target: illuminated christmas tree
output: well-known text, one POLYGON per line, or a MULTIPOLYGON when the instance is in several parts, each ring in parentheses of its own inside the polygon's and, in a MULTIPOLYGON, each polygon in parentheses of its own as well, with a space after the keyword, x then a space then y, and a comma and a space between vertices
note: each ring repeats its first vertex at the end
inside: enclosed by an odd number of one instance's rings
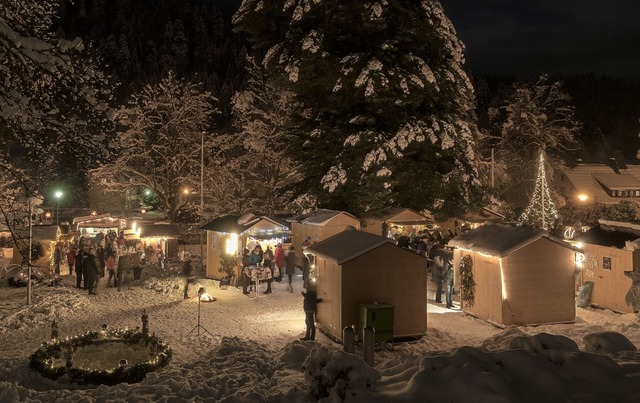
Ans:
POLYGON ((544 152, 541 150, 539 160, 537 176, 534 191, 529 204, 525 211, 518 220, 520 224, 526 224, 535 227, 539 227, 546 230, 552 228, 558 216, 555 206, 550 196, 549 189, 546 178, 544 158, 544 152))

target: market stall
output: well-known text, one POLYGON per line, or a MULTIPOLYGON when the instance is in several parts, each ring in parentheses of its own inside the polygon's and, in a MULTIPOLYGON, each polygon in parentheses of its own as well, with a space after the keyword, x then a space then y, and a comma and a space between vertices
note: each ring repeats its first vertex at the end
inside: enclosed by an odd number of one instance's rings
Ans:
POLYGON ((366 232, 387 237, 396 239, 402 236, 407 236, 421 234, 434 228, 434 221, 432 217, 422 214, 407 208, 392 207, 381 213, 374 215, 365 216, 362 221, 362 230, 366 232))

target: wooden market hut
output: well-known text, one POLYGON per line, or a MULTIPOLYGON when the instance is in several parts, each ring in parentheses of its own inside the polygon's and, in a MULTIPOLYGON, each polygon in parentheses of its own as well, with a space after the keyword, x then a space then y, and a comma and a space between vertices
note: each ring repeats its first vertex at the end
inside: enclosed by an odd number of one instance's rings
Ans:
POLYGON ((591 303, 600 307, 619 312, 630 313, 634 311, 632 306, 627 304, 625 297, 632 285, 631 279, 625 275, 624 271, 632 271, 640 269, 640 225, 623 222, 600 220, 598 224, 587 231, 576 236, 576 240, 580 242, 584 253, 582 261, 582 282, 589 281, 593 282, 593 287, 591 295, 591 303))
POLYGON ((393 306, 393 319, 392 338, 421 336, 425 333, 427 324, 426 311, 426 274, 424 257, 406 249, 399 247, 390 239, 350 228, 311 246, 306 250, 315 256, 317 266, 315 276, 318 297, 323 299, 318 306, 317 321, 322 329, 336 339, 341 339, 344 326, 359 325, 359 310, 361 305, 378 303, 393 306))
MULTIPOLYGON (((34 245, 38 244, 42 247, 43 255, 31 262, 35 266, 39 266, 42 268, 52 269, 53 260, 52 258, 58 238, 60 234, 60 227, 56 225, 34 225, 32 228, 32 242, 34 245)), ((17 264, 22 264, 23 257, 15 245, 13 246, 12 263, 17 264)), ((17 232, 24 242, 23 247, 28 251, 28 244, 29 234, 28 230, 21 229, 17 232)))
POLYGON ((217 279, 224 277, 224 273, 220 272, 221 264, 220 260, 225 254, 235 256, 237 260, 236 271, 236 281, 240 276, 242 250, 246 247, 250 247, 259 243, 265 251, 267 245, 272 247, 290 236, 289 228, 285 224, 265 216, 257 216, 250 213, 242 215, 235 215, 231 214, 219 216, 200 228, 207 232, 206 247, 206 277, 217 279))
POLYGON ((525 226, 496 222, 487 222, 482 226, 455 237, 447 245, 455 248, 454 255, 455 288, 460 289, 462 309, 480 318, 507 325, 571 322, 575 321, 575 290, 576 256, 581 250, 545 231, 525 226), (476 285, 471 289, 476 297, 473 305, 464 299, 472 293, 465 290, 464 284, 472 279, 476 285), (461 260, 471 261, 470 275, 461 275, 461 260))
POLYGON ((304 240, 308 235, 312 243, 318 242, 328 238, 350 227, 360 230, 360 219, 347 212, 334 210, 323 209, 319 209, 309 213, 296 216, 290 219, 291 223, 292 237, 292 244, 295 248, 298 260, 297 264, 301 265, 302 256, 301 247, 304 240))
POLYGON ((139 229, 138 236, 144 247, 153 247, 160 246, 163 253, 166 258, 176 258, 178 255, 178 239, 180 235, 180 229, 177 224, 161 223, 156 223, 152 224, 140 224, 139 229))
POLYGON ((432 229, 434 224, 433 218, 407 208, 392 207, 379 214, 366 216, 362 220, 361 226, 363 231, 373 234, 391 238, 403 235, 417 234, 428 229, 432 229))
POLYGON ((126 220, 121 218, 115 217, 108 214, 103 214, 99 215, 92 215, 73 218, 73 224, 75 225, 80 236, 87 238, 93 238, 100 232, 104 234, 112 231, 118 233, 126 227, 126 220))

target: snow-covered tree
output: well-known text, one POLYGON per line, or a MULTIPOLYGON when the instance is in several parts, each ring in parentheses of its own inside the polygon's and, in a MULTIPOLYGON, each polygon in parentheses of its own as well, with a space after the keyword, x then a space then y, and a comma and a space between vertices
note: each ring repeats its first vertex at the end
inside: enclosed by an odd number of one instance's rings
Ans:
MULTIPOLYGON (((211 126, 211 119, 216 110, 214 105, 215 99, 198 84, 177 79, 171 71, 158 85, 148 85, 139 93, 133 95, 130 103, 115 113, 115 119, 124 128, 115 136, 117 155, 112 163, 104 165, 93 171, 97 179, 111 188, 133 190, 143 187, 153 190, 160 201, 169 220, 175 220, 177 212, 191 200, 189 195, 200 190, 201 142, 203 134, 211 126)), ((212 135, 206 134, 207 142, 212 135)))
MULTIPOLYGON (((547 161, 553 169, 558 169, 561 165, 561 159, 578 147, 576 137, 582 126, 576 119, 570 97, 563 91, 561 82, 550 83, 547 75, 542 74, 534 83, 516 83, 500 107, 491 109, 490 114, 496 127, 498 158, 506 167, 515 187, 532 178, 531 166, 536 162, 540 148, 545 151, 547 161)), ((488 138, 495 143, 495 139, 488 138)))
POLYGON ((233 99, 232 118, 236 131, 217 138, 217 164, 219 168, 212 171, 217 186, 229 188, 225 191, 216 192, 216 202, 212 204, 220 207, 231 203, 235 209, 226 211, 240 213, 247 210, 258 211, 271 215, 284 209, 291 195, 286 189, 289 184, 296 181, 299 176, 295 161, 284 153, 287 142, 286 129, 288 125, 290 111, 293 107, 293 94, 268 82, 263 70, 255 62, 254 58, 247 58, 247 79, 245 89, 236 93, 233 99))
POLYGON ((110 124, 107 115, 110 92, 106 79, 97 69, 87 50, 79 38, 71 41, 57 38, 51 30, 58 4, 56 0, 0 0, 0 124, 12 145, 21 151, 14 154, 13 164, 19 164, 19 155, 29 162, 21 165, 33 168, 37 166, 39 176, 51 179, 51 175, 42 175, 43 171, 67 157, 70 150, 74 150, 79 164, 85 166, 104 155, 103 143, 105 130, 110 124))
POLYGON ((375 211, 389 205, 400 205, 420 210, 427 208, 443 215, 454 215, 479 202, 482 195, 475 168, 475 126, 473 122, 473 88, 463 69, 463 47, 439 2, 418 0, 364 2, 353 0, 285 0, 275 1, 245 0, 233 18, 237 30, 247 33, 253 45, 253 50, 274 77, 278 74, 296 94, 301 105, 291 132, 294 136, 287 152, 301 164, 305 179, 297 184, 297 194, 311 193, 324 206, 347 209, 353 212, 375 211))

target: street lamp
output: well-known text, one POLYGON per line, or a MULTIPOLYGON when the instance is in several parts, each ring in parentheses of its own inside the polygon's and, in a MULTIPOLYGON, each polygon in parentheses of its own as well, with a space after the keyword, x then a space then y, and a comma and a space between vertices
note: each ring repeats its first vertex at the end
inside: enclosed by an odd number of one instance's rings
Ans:
POLYGON ((54 195, 56 199, 56 225, 59 225, 59 203, 60 199, 63 195, 63 192, 58 190, 58 191, 55 192, 54 195))
POLYGON ((32 267, 32 249, 33 245, 32 241, 33 235, 33 207, 42 204, 43 199, 40 195, 34 195, 27 198, 28 207, 29 213, 29 243, 28 258, 27 291, 27 304, 30 305, 32 301, 32 287, 31 283, 32 267))

